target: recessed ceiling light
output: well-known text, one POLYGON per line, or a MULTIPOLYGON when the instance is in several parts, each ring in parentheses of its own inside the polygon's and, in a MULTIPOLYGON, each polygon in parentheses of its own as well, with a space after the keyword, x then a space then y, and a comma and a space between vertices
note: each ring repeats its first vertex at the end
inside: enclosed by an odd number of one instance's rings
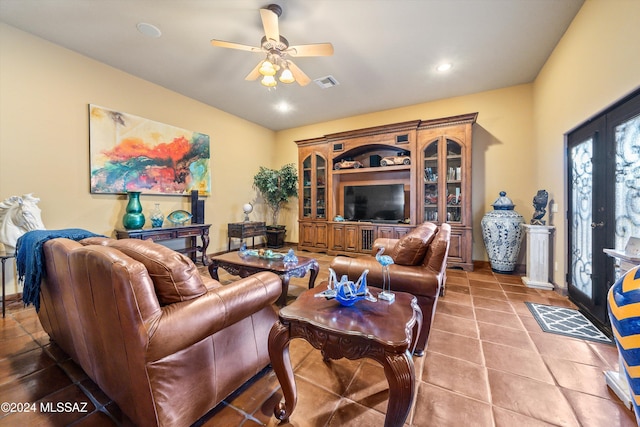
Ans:
POLYGON ((286 113, 292 110, 292 106, 288 103, 284 101, 281 102, 275 105, 275 107, 278 111, 282 113, 286 113))
POLYGON ((157 27, 151 24, 143 22, 141 22, 136 25, 138 31, 142 34, 148 37, 155 38, 159 38, 162 34, 160 29, 157 27))
POLYGON ((450 63, 442 63, 436 67, 436 70, 439 72, 444 72, 449 70, 452 68, 452 64, 450 63))

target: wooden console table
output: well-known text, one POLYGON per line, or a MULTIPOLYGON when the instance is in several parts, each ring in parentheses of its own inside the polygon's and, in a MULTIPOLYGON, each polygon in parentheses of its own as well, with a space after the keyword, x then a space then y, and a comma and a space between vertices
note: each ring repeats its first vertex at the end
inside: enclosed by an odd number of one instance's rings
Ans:
POLYGON ((254 222, 246 221, 248 222, 230 223, 228 225, 228 251, 231 251, 231 238, 239 238, 242 242, 245 238, 252 237, 252 245, 255 246, 255 236, 266 236, 266 227, 265 222, 254 222))
POLYGON ((116 235, 117 239, 131 238, 144 240, 151 239, 155 242, 162 241, 186 238, 189 244, 183 248, 175 249, 178 252, 186 254, 195 262, 198 260, 198 252, 200 252, 203 265, 208 265, 208 258, 206 255, 206 251, 209 244, 209 234, 210 224, 192 224, 183 226, 163 227, 132 230, 116 229, 116 235), (197 237, 201 237, 202 242, 201 246, 197 246, 197 237))

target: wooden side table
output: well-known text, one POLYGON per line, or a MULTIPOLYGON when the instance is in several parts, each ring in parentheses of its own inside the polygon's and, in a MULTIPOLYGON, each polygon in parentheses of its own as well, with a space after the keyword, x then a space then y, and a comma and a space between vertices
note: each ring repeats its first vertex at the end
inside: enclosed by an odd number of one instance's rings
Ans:
POLYGON ((228 224, 228 251, 231 251, 231 238, 239 238, 242 242, 245 238, 252 237, 252 245, 255 246, 255 236, 266 236, 266 227, 265 222, 255 222, 245 221, 247 222, 231 223, 228 224))
POLYGON ((6 279, 5 272, 5 264, 8 259, 15 258, 15 252, 2 251, 0 254, 0 259, 2 267, 2 317, 5 318, 5 284, 6 279))
POLYGON ((210 240, 209 235, 210 224, 192 224, 188 225, 142 229, 134 230, 116 229, 116 233, 117 239, 131 238, 144 240, 151 239, 155 242, 160 241, 172 240, 185 238, 189 239, 190 245, 176 250, 178 252, 188 254, 192 261, 196 262, 198 258, 198 252, 200 252, 203 265, 208 265, 208 259, 206 252, 210 240), (202 245, 198 247, 197 240, 199 236, 202 241, 202 245))
MULTIPOLYGON (((269 335, 268 348, 272 366, 281 385, 285 401, 275 405, 274 414, 279 420, 287 420, 291 415, 297 402, 297 393, 289 353, 289 341, 294 338, 302 338, 321 351, 324 359, 339 359, 345 357, 352 360, 367 357, 379 362, 383 367, 389 386, 389 398, 384 427, 402 426, 408 416, 415 394, 415 371, 411 354, 422 324, 422 313, 414 296, 406 293, 396 292, 395 302, 390 304, 384 301, 372 302, 361 300, 351 307, 343 307, 337 301, 314 297, 316 293, 326 290, 326 281, 316 288, 303 292, 296 301, 280 310, 279 321, 274 324, 269 335)), ((372 294, 377 295, 380 290, 372 288, 372 294)))

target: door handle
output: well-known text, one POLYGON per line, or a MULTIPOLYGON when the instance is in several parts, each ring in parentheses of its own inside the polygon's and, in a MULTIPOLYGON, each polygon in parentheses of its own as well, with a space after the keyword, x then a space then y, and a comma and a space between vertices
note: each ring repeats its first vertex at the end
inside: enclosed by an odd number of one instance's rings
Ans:
POLYGON ((604 222, 602 221, 598 223, 592 222, 591 224, 591 228, 602 227, 604 226, 604 222))

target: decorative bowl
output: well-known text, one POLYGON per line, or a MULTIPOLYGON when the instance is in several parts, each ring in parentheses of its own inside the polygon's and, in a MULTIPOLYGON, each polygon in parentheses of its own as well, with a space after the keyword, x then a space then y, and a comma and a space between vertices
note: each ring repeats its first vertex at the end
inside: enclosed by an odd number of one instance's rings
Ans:
POLYGON ((177 210, 172 212, 168 215, 166 219, 173 224, 178 225, 182 225, 188 221, 192 219, 192 214, 184 210, 177 210))
POLYGON ((282 259, 286 256, 283 253, 274 252, 270 249, 265 250, 263 249, 256 250, 240 249, 240 256, 249 256, 258 257, 264 259, 273 260, 278 259, 282 259))

